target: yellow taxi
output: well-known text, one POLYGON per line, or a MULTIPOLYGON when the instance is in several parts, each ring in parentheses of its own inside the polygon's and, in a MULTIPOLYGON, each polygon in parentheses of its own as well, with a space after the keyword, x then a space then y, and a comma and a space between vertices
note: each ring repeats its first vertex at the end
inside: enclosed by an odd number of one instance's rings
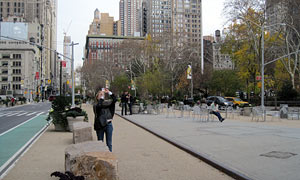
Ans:
POLYGON ((248 107, 252 105, 248 103, 249 102, 244 101, 237 97, 225 97, 225 99, 231 102, 232 102, 234 107, 248 107))

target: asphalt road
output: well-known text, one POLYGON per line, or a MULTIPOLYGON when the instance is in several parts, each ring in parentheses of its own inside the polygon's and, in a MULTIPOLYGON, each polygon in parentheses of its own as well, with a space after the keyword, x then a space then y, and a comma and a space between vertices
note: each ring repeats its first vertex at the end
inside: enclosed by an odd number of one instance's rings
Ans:
POLYGON ((41 102, 43 103, 39 103, 24 105, 16 106, 14 107, 4 108, 0 110, 0 135, 21 124, 29 120, 38 115, 46 115, 50 109, 51 107, 51 103, 47 102, 41 102))

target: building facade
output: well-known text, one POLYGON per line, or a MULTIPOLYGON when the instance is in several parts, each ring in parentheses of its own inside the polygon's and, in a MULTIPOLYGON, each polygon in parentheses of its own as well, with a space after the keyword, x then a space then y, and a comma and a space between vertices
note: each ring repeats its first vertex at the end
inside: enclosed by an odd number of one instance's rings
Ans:
POLYGON ((120 22, 118 21, 114 21, 114 17, 109 16, 109 14, 107 13, 100 13, 100 12, 97 8, 94 12, 94 18, 89 28, 88 35, 102 35, 111 36, 120 34, 120 22))
MULTIPOLYGON (((24 41, 29 41, 46 48, 38 48, 39 53, 35 53, 41 55, 37 58, 41 65, 39 73, 39 86, 42 92, 41 93, 44 97, 46 89, 51 90, 56 78, 54 73, 56 69, 56 53, 55 53, 49 49, 56 50, 57 47, 56 42, 57 36, 56 32, 57 16, 57 0, 41 0, 37 1, 33 0, 17 0, 13 1, 9 0, 0 0, 0 15, 2 22, 24 23, 28 23, 28 26, 26 38, 20 39, 24 41), (32 24, 39 24, 35 29, 30 28, 32 24)), ((20 41, 15 47, 17 53, 21 47, 22 50, 23 46, 19 47, 20 41)), ((7 38, 6 41, 17 41, 21 37, 16 37, 18 38, 8 40, 7 38)), ((12 38, 12 35, 8 33, 6 34, 1 33, 1 35, 8 35, 12 38)), ((23 56, 21 57, 27 58, 27 56, 23 56)), ((26 76, 25 78, 31 78, 26 76)), ((24 62, 27 63, 26 59, 24 62)), ((24 63, 23 65, 27 67, 24 63)))
POLYGON ((234 64, 231 58, 228 54, 223 54, 221 53, 221 49, 222 43, 221 34, 219 30, 216 30, 215 35, 215 41, 214 41, 212 46, 213 50, 213 69, 216 70, 233 70, 234 68, 234 64))
MULTIPOLYGON (((40 49, 35 46, 29 44, 24 41, 16 41, 9 39, 2 38, 0 41, 0 92, 1 95, 8 95, 16 97, 25 97, 28 99, 33 99, 37 94, 40 90, 40 73, 42 69, 41 53, 40 49)), ((9 30, 17 29, 23 32, 21 36, 25 39, 29 36, 40 32, 40 24, 34 23, 29 24, 25 23, 1 22, 1 28, 8 30, 10 25, 11 29, 9 30), (29 29, 32 33, 27 33, 29 29)), ((30 40, 33 42, 33 38, 30 40)), ((16 38, 21 38, 20 36, 16 38)))
POLYGON ((134 36, 136 37, 141 36, 141 28, 142 8, 142 0, 120 0, 119 5, 119 12, 121 27, 121 35, 124 36, 134 36))

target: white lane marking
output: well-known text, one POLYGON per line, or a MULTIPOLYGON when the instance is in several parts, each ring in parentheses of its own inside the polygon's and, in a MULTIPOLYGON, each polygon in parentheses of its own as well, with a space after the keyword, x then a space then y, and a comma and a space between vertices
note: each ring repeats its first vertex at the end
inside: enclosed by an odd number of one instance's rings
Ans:
POLYGON ((30 116, 38 112, 32 112, 28 114, 25 116, 30 116))
POLYGON ((16 113, 12 113, 8 115, 5 116, 9 117, 14 116, 20 113, 21 112, 14 112, 16 113))
POLYGON ((20 124, 4 132, 0 134, 0 137, 5 134, 13 130, 26 123, 32 120, 37 117, 41 114, 44 112, 40 113, 33 117, 28 120, 27 120, 20 124))
POLYGON ((22 112, 19 114, 15 116, 21 116, 27 114, 29 112, 23 112, 22 114, 22 112))

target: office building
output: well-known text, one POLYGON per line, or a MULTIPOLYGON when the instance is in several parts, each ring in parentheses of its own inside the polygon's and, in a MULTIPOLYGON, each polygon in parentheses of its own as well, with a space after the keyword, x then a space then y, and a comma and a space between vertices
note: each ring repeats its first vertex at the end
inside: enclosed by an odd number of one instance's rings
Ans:
MULTIPOLYGON (((57 33, 56 35, 57 13, 57 0, 41 0, 37 1, 33 0, 17 0, 13 1, 9 0, 0 0, 0 14, 2 22, 6 22, 23 23, 28 24, 26 35, 22 40, 26 41, 30 41, 47 48, 40 48, 34 53, 40 54, 37 61, 39 61, 41 66, 38 73, 39 75, 39 81, 38 83, 41 90, 40 95, 44 96, 52 91, 52 87, 55 83, 56 59, 56 54, 52 51, 50 49, 56 50, 57 47, 56 42, 57 33), (37 29, 31 29, 31 24, 38 24, 37 29)), ((13 41, 17 41, 12 39, 5 39, 6 42, 13 41)), ((20 47, 16 44, 15 48, 17 52, 20 47)), ((23 78, 32 78, 27 76, 23 78)), ((27 67, 24 63, 22 66, 27 67)), ((4 35, 3 30, 1 35, 4 35)), ((25 58, 28 56, 21 56, 25 58)), ((12 36, 7 33, 6 35, 12 36)), ((25 63, 29 62, 25 60, 25 63)), ((18 37, 14 39, 21 38, 18 37)))
POLYGON ((138 37, 136 36, 141 36, 141 26, 142 4, 142 0, 120 0, 119 5, 119 12, 121 27, 121 35, 124 36, 133 36, 138 37))

